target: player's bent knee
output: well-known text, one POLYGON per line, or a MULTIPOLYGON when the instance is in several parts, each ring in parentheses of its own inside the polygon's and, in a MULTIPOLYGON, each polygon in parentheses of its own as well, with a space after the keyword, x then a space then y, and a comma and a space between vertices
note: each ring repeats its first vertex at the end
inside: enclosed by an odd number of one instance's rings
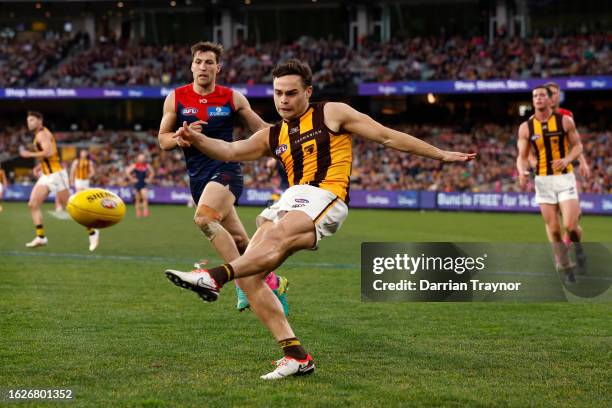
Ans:
POLYGON ((200 205, 197 209, 194 218, 194 222, 209 240, 213 240, 221 229, 223 228, 220 223, 221 219, 221 214, 214 209, 208 206, 204 205, 200 205))

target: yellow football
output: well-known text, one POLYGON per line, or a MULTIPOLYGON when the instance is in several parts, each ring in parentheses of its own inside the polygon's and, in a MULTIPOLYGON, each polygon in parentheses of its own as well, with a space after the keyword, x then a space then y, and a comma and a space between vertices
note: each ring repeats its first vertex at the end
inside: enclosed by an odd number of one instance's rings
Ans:
POLYGON ((71 217, 80 224, 92 228, 103 228, 111 226, 117 223, 124 217, 125 211, 125 205, 122 199, 115 194, 107 190, 99 188, 92 188, 75 193, 70 197, 66 208, 71 217))

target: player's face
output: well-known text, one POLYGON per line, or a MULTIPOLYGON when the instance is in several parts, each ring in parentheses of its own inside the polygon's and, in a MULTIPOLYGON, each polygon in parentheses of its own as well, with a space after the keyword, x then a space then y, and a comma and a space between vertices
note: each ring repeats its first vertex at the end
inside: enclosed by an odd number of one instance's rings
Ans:
POLYGON ((27 126, 29 131, 34 131, 40 128, 42 123, 40 119, 34 116, 27 116, 27 126))
POLYGON ((553 109, 558 107, 559 106, 560 98, 560 91, 556 88, 552 86, 548 88, 552 95, 550 98, 551 100, 551 105, 553 109))
POLYGON ((299 117, 307 108, 310 97, 312 93, 312 87, 304 87, 300 75, 286 75, 273 80, 275 106, 280 116, 285 120, 290 120, 299 117))
POLYGON ((142 163, 146 162, 145 161, 145 156, 143 154, 139 154, 137 157, 137 162, 142 163))
POLYGON ((80 158, 82 159, 86 159, 88 155, 88 152, 84 150, 83 149, 80 153, 80 158))
POLYGON ((191 70, 193 74, 194 82, 198 85, 204 87, 209 86, 210 84, 215 82, 217 73, 220 71, 220 65, 217 61, 216 56, 212 51, 204 51, 206 52, 198 51, 194 57, 191 66, 191 70))
POLYGON ((538 88, 532 92, 533 102, 534 107, 539 110, 545 109, 550 106, 551 101, 546 90, 542 88, 538 88))

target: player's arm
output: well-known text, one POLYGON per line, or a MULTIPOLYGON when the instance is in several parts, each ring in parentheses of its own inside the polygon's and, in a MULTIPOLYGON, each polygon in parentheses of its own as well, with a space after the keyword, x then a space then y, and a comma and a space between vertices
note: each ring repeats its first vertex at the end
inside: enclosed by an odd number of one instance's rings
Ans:
POLYGON ((163 114, 158 135, 158 139, 161 150, 170 150, 176 147, 179 142, 173 137, 175 133, 175 127, 177 124, 177 115, 175 109, 175 93, 174 91, 169 94, 166 97, 163 108, 163 114))
POLYGON ((8 186, 9 184, 8 179, 4 170, 0 170, 1 181, 4 186, 8 186))
POLYGON ((131 182, 136 182, 137 180, 135 176, 132 173, 134 169, 134 164, 131 164, 125 169, 125 173, 131 182))
POLYGON ((210 157, 217 160, 237 162, 257 160, 262 157, 271 155, 269 144, 269 128, 265 128, 260 130, 247 139, 234 142, 228 142, 218 139, 209 138, 203 134, 198 132, 184 122, 182 127, 175 133, 175 138, 180 138, 210 157))
POLYGON ((46 130, 41 130, 36 136, 37 141, 41 147, 41 151, 35 152, 30 151, 25 149, 20 149, 20 153, 21 157, 28 158, 44 159, 52 156, 54 152, 53 151, 53 145, 51 141, 51 134, 46 130))
POLYGON ((552 161, 552 166, 554 170, 559 171, 564 169, 581 155, 583 147, 577 130, 574 123, 573 119, 568 116, 563 116, 562 119, 563 123, 563 127, 567 134, 568 135, 570 150, 564 158, 555 160, 552 161))
POLYGON ((264 121, 258 114, 254 112, 245 96, 239 92, 233 90, 233 101, 235 109, 238 114, 241 118, 243 122, 251 133, 254 133, 260 130, 272 126, 264 121))
POLYGON ((88 178, 92 178, 95 174, 95 167, 92 160, 89 160, 88 178))
POLYGON ((147 164, 148 168, 148 172, 146 180, 147 183, 151 183, 153 180, 155 176, 155 172, 153 168, 154 167, 149 164, 147 164))
POLYGON ((476 153, 469 153, 453 152, 442 150, 430 144, 410 135, 384 126, 367 115, 362 113, 343 103, 329 103, 325 105, 325 122, 329 129, 333 131, 338 131, 343 130, 376 142, 393 149, 434 159, 446 162, 465 161, 470 161, 476 157, 476 153))
POLYGON ((73 186, 75 181, 76 171, 78 159, 76 159, 72 162, 69 175, 69 184, 73 186))
POLYGON ((518 143, 517 141, 518 154, 516 163, 519 180, 519 185, 523 189, 527 182, 527 178, 529 174, 529 152, 530 148, 529 141, 529 131, 528 127, 527 122, 523 122, 519 127, 518 134, 518 143))

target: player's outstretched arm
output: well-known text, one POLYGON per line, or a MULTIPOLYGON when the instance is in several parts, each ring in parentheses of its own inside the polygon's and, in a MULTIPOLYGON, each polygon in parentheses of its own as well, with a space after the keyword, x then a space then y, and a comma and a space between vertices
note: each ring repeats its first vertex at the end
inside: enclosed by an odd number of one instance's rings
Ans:
POLYGON ((269 138, 269 128, 262 129, 247 139, 234 142, 227 142, 219 139, 215 139, 208 137, 189 126, 184 122, 182 127, 175 133, 174 138, 185 141, 205 154, 210 157, 217 160, 238 162, 247 161, 252 161, 270 155, 269 138))
POLYGON ((165 99, 163 109, 163 114, 158 135, 158 139, 161 149, 166 150, 170 150, 176 147, 178 142, 177 140, 173 138, 177 119, 177 115, 175 109, 175 93, 171 92, 165 99))
POLYGON ((518 152, 517 161, 516 163, 519 180, 519 184, 522 189, 525 186, 527 181, 527 177, 529 174, 529 132, 527 122, 523 122, 520 126, 518 132, 518 140, 517 144, 518 152))
POLYGON ((367 115, 362 113, 343 103, 329 103, 325 105, 325 120, 326 124, 331 130, 336 131, 343 130, 376 142, 393 149, 430 158, 446 162, 469 161, 476 157, 476 153, 468 153, 445 151, 410 135, 384 126, 367 115))

